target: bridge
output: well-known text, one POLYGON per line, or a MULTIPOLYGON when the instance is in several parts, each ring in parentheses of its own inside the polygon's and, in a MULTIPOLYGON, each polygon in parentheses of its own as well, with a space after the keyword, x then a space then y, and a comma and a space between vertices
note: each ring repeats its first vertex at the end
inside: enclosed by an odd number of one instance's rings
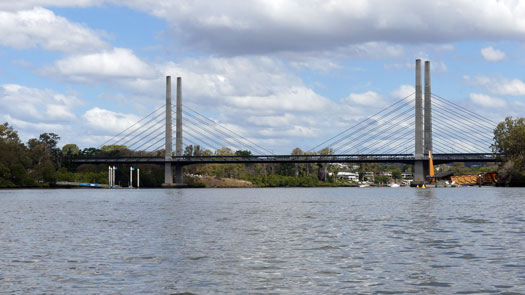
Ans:
MULTIPOLYGON (((266 163, 394 163, 413 164, 416 158, 413 154, 350 154, 348 155, 275 155, 231 156, 174 156, 170 161, 160 157, 144 156, 135 156, 101 157, 79 158, 75 159, 75 163, 96 164, 162 164, 168 162, 175 164, 181 163, 185 165, 200 164, 233 164, 266 163)), ((438 164, 457 162, 492 162, 496 161, 495 155, 487 153, 456 153, 454 154, 433 154, 433 163, 438 164)))
POLYGON ((269 150, 261 146, 189 107, 182 104, 182 80, 178 76, 175 112, 172 107, 171 76, 166 76, 166 104, 156 110, 102 144, 123 145, 135 152, 131 155, 75 158, 74 162, 80 164, 156 164, 165 166, 165 187, 183 186, 183 167, 187 165, 200 164, 261 163, 401 163, 414 165, 414 185, 422 184, 428 181, 429 169, 429 152, 432 151, 434 164, 457 162, 495 162, 498 155, 491 153, 492 133, 496 123, 431 92, 430 69, 430 61, 425 61, 424 100, 423 93, 421 67, 421 59, 416 61, 415 92, 310 149, 307 153, 299 155, 275 155, 269 150), (218 151, 222 147, 231 147, 241 152, 237 156, 211 155, 203 155, 192 148, 202 146, 218 151), (323 154, 317 153, 316 148, 327 148, 323 154), (189 148, 190 152, 183 155, 183 147, 189 148), (192 145, 183 145, 183 127, 185 141, 192 145), (175 182, 173 182, 173 167, 175 167, 175 182), (175 142, 173 142, 173 128, 175 128, 175 142), (175 117, 175 126, 171 117, 175 117))

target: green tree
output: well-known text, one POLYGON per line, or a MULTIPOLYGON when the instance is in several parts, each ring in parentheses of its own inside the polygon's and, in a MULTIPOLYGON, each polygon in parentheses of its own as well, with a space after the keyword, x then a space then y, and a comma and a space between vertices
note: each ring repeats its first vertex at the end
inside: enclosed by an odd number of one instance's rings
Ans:
POLYGON ((223 148, 220 148, 215 151, 215 155, 220 156, 233 156, 234 154, 232 150, 230 148, 226 147, 221 147, 223 148))
POLYGON ((84 157, 91 157, 100 155, 101 151, 101 150, 94 148, 90 147, 92 148, 85 148, 81 151, 80 155, 84 157))
POLYGON ((185 147, 183 154, 185 156, 202 156, 202 152, 203 152, 200 146, 201 145, 189 145, 185 147))
MULTIPOLYGON (((319 165, 319 169, 318 172, 319 178, 323 180, 323 181, 327 181, 328 177, 328 164, 326 163, 319 165)), ((332 155, 334 152, 333 148, 327 147, 326 147, 319 151, 320 156, 321 155, 332 155)))
POLYGON ((393 169, 392 170, 392 178, 396 180, 401 179, 402 177, 402 173, 399 169, 395 168, 393 169))
POLYGON ((501 153, 505 162, 501 165, 498 173, 503 182, 507 185, 518 186, 525 186, 525 118, 512 119, 512 117, 508 117, 503 121, 498 124, 494 131, 494 143, 491 147, 495 153, 501 153))
POLYGON ((6 143, 10 143, 19 144, 20 140, 17 132, 6 122, 0 125, 0 142, 6 143))
POLYGON ((45 144, 46 148, 49 150, 57 149, 57 145, 60 140, 60 138, 57 134, 53 133, 41 133, 39 137, 39 141, 45 144))
POLYGON ((105 145, 101 147, 100 151, 105 154, 109 156, 123 155, 128 154, 129 151, 125 145, 105 145))
POLYGON ((251 151, 247 150, 238 150, 235 152, 235 156, 246 157, 248 157, 252 155, 251 151))
MULTIPOLYGON (((308 164, 294 164, 295 170, 295 176, 297 177, 306 175, 306 165, 308 164)), ((303 150, 298 147, 297 147, 293 149, 291 153, 292 156, 300 156, 304 155, 304 154, 303 150)))
POLYGON ((62 154, 65 156, 75 156, 80 154, 80 150, 78 146, 75 144, 67 144, 62 147, 62 154))
POLYGON ((525 118, 512 119, 512 117, 507 117, 504 121, 499 123, 494 131, 494 143, 492 146, 494 152, 504 154, 506 159, 521 160, 525 157, 525 118))
POLYGON ((31 168, 31 160, 26 146, 21 142, 17 132, 7 122, 0 125, 0 187, 8 187, 33 186, 35 183, 27 171, 31 168))

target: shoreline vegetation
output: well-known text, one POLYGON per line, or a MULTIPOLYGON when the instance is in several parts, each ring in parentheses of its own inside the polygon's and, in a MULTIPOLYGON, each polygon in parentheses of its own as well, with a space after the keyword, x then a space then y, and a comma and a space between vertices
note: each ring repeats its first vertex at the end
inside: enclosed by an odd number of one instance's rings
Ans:
MULTIPOLYGON (((7 123, 0 124, 0 188, 46 188, 57 187, 57 182, 74 182, 108 184, 108 166, 101 164, 76 164, 71 161, 74 157, 105 156, 163 156, 163 150, 149 152, 128 150, 125 146, 107 145, 100 148, 87 148, 81 149, 75 144, 66 144, 61 148, 57 147, 61 137, 53 133, 43 133, 37 138, 29 139, 26 144, 21 141, 16 130, 7 123)), ((357 181, 351 181, 344 177, 337 177, 339 172, 352 172, 359 176, 359 180, 365 181, 372 186, 387 185, 391 183, 401 184, 403 172, 412 173, 412 165, 393 164, 385 165, 374 163, 350 164, 316 164, 308 163, 300 164, 285 163, 281 164, 204 164, 184 166, 186 187, 351 187, 359 185, 357 181), (374 177, 366 179, 372 173, 374 177)), ((497 169, 500 180, 499 185, 508 186, 525 186, 525 118, 513 119, 509 116, 495 128, 492 148, 495 153, 506 155, 492 166, 465 166, 464 162, 436 166, 436 170, 440 172, 452 171, 456 175, 481 173, 497 169)), ((160 188, 164 180, 164 167, 159 165, 141 164, 133 167, 140 169, 140 188, 160 188)), ((234 151, 226 147, 213 151, 203 149, 199 146, 190 145, 185 147, 184 156, 249 156, 252 152, 245 150, 234 151)), ((116 171, 116 185, 128 188, 130 165, 119 165, 116 171)), ((292 149, 291 155, 333 154, 333 150, 327 147, 317 152, 304 152, 299 148, 292 149)))

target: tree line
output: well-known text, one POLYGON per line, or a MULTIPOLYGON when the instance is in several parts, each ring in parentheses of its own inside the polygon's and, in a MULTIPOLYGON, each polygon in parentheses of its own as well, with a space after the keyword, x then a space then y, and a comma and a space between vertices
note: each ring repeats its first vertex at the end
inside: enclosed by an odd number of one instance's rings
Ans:
MULTIPOLYGON (((0 188, 29 187, 48 187, 56 185, 57 181, 96 183, 104 184, 108 183, 107 166, 103 164, 76 164, 71 160, 77 157, 110 156, 164 156, 164 151, 147 152, 143 151, 132 151, 121 145, 106 145, 99 149, 90 147, 81 149, 75 144, 66 144, 59 149, 60 136, 54 133, 43 133, 37 138, 32 138, 23 144, 18 134, 8 123, 0 124, 0 188)), ((247 180, 258 186, 330 186, 347 185, 335 177, 340 168, 326 164, 304 163, 299 164, 285 163, 281 164, 203 164, 184 166, 186 180, 190 185, 199 186, 199 176, 207 176, 242 179, 247 180)), ((494 141, 492 148, 494 152, 503 155, 497 167, 502 184, 510 186, 525 186, 525 118, 513 119, 509 116, 494 129, 494 141)), ((141 172, 141 187, 160 187, 164 180, 164 166, 150 164, 137 165, 141 172)), ((233 150, 227 147, 212 151, 199 146, 190 145, 185 147, 184 156, 248 156, 252 153, 247 150, 233 150)), ((362 175, 368 171, 391 171, 394 178, 400 177, 401 171, 411 171, 412 167, 408 165, 388 166, 370 163, 359 164, 358 172, 362 175)), ((117 172, 117 184, 124 186, 129 185, 129 165, 119 165, 117 172)), ((325 148, 317 152, 305 152, 299 148, 291 150, 291 155, 333 154, 332 148, 325 148)), ((472 172, 458 162, 443 168, 462 173, 472 172)), ((379 177, 376 182, 388 181, 379 177)))

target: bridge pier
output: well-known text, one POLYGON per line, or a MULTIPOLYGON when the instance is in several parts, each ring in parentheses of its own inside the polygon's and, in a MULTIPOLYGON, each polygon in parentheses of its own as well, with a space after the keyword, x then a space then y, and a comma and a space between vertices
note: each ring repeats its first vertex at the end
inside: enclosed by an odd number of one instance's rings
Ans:
POLYGON ((432 131, 431 98, 430 61, 425 61, 424 96, 424 104, 423 106, 421 75, 421 60, 417 58, 416 62, 415 113, 415 150, 414 173, 414 179, 412 183, 412 186, 422 185, 428 181, 427 176, 430 174, 428 158, 429 160, 429 153, 432 149, 432 131))
MULTIPOLYGON (((182 104, 181 77, 177 77, 177 87, 176 110, 176 156, 180 158, 183 154, 182 119, 182 104)), ((175 167, 176 183, 175 181, 176 186, 184 186, 183 171, 183 165, 177 164, 175 167)))
POLYGON ((165 164, 164 162, 165 170, 164 174, 165 178, 164 183, 161 185, 164 187, 173 187, 173 174, 171 162, 172 160, 172 119, 171 108, 172 110, 171 103, 171 76, 166 76, 166 104, 165 141, 165 164))
MULTIPOLYGON (((173 158, 172 141, 172 111, 171 88, 171 77, 166 75, 166 118, 165 141, 165 179, 162 185, 164 187, 180 187, 185 186, 183 176, 183 165, 179 164, 175 164, 175 183, 173 183, 173 171, 172 162, 173 158)), ((181 77, 177 77, 177 86, 176 109, 176 156, 178 157, 182 156, 183 151, 182 138, 182 106, 181 83, 181 77)))
POLYGON ((426 176, 430 175, 429 158, 429 151, 432 151, 432 115, 431 98, 430 65, 430 61, 425 61, 424 72, 425 73, 424 80, 424 156, 426 160, 424 162, 424 167, 425 179, 428 183, 429 179, 426 176))
POLYGON ((422 94, 421 71, 421 60, 417 58, 416 62, 415 97, 415 150, 414 173, 414 179, 412 183, 412 186, 420 185, 424 184, 426 175, 424 167, 423 132, 423 117, 422 94))

